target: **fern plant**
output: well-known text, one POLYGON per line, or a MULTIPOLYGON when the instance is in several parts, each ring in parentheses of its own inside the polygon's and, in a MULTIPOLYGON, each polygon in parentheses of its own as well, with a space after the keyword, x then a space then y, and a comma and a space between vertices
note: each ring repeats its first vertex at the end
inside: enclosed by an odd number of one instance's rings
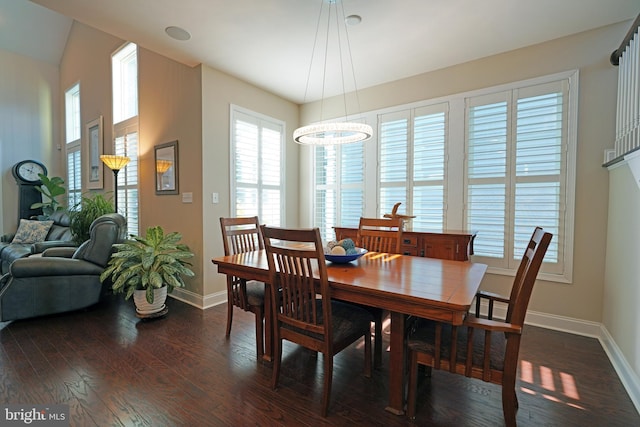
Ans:
POLYGON ((93 221, 102 215, 115 212, 111 198, 107 199, 104 195, 98 193, 88 196, 83 196, 81 201, 69 211, 70 221, 70 229, 74 242, 79 245, 90 238, 89 230, 93 221))
POLYGON ((181 234, 174 232, 165 234, 161 226, 147 228, 145 237, 131 235, 129 239, 119 244, 114 245, 116 251, 112 254, 107 267, 100 277, 102 282, 111 277, 113 293, 125 293, 125 299, 129 299, 136 290, 145 290, 147 303, 153 304, 154 299, 154 289, 167 286, 168 292, 172 292, 175 287, 185 287, 183 276, 194 277, 194 272, 190 269, 191 264, 185 260, 194 256, 187 245, 180 244, 181 234))

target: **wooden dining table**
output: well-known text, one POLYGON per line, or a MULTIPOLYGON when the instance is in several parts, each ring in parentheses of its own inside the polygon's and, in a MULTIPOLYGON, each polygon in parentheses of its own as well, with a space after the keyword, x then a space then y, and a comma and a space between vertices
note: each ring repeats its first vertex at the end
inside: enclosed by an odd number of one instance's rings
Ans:
MULTIPOLYGON (((389 372, 389 400, 386 410, 398 415, 404 414, 405 369, 405 320, 408 315, 461 325, 474 299, 487 268, 485 264, 437 259, 385 253, 369 252, 354 262, 343 264, 327 263, 328 277, 332 298, 350 302, 359 303, 388 310, 391 314, 389 372)), ((236 276, 248 280, 256 280, 269 284, 269 273, 265 250, 215 258, 211 260, 217 267, 219 273, 236 276)), ((265 308, 265 359, 271 360, 273 327, 271 309, 265 308)), ((266 292, 266 307, 270 304, 270 292, 266 292)))

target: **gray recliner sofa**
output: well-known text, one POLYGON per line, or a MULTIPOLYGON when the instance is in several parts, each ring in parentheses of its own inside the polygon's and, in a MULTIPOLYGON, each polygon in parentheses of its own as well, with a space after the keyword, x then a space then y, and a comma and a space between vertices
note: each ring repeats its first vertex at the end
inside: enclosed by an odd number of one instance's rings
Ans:
POLYGON ((9 270, 10 265, 17 259, 24 258, 34 254, 39 254, 52 247, 77 247, 78 245, 74 243, 72 234, 70 230, 70 218, 67 212, 62 209, 53 213, 49 218, 53 223, 44 241, 33 243, 11 243, 15 233, 0 236, 0 269, 2 274, 6 274, 9 270))
POLYGON ((122 242, 127 236, 126 218, 118 214, 106 214, 96 219, 90 226, 90 239, 77 248, 53 248, 45 250, 42 257, 32 257, 16 259, 11 265, 8 273, 0 278, 0 321, 8 321, 58 313, 85 308, 98 302, 105 291, 99 277, 108 263, 114 244, 122 242))

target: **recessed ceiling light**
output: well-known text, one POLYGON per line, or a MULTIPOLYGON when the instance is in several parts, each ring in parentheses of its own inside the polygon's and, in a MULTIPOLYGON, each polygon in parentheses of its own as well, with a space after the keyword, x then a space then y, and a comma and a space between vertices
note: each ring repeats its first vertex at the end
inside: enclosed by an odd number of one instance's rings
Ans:
POLYGON ((187 31, 182 28, 175 26, 170 26, 166 28, 165 27, 165 32, 172 38, 176 40, 182 41, 186 41, 190 39, 191 38, 191 34, 187 31))
POLYGON ((349 25, 355 25, 359 24, 362 20, 361 16, 357 15, 353 14, 355 15, 350 15, 345 18, 345 22, 349 25))

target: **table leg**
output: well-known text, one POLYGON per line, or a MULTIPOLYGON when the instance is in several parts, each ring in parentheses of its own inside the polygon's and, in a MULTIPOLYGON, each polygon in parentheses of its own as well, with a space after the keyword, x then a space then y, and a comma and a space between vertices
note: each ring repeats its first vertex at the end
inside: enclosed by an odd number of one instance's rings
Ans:
POLYGON ((405 345, 404 341, 405 315, 400 313, 391 312, 390 354, 389 367, 389 403, 385 410, 397 415, 404 415, 404 392, 405 364, 405 345))
POLYGON ((264 313, 265 318, 264 331, 264 349, 263 360, 269 362, 273 361, 273 326, 271 302, 271 292, 270 285, 265 283, 264 313))

